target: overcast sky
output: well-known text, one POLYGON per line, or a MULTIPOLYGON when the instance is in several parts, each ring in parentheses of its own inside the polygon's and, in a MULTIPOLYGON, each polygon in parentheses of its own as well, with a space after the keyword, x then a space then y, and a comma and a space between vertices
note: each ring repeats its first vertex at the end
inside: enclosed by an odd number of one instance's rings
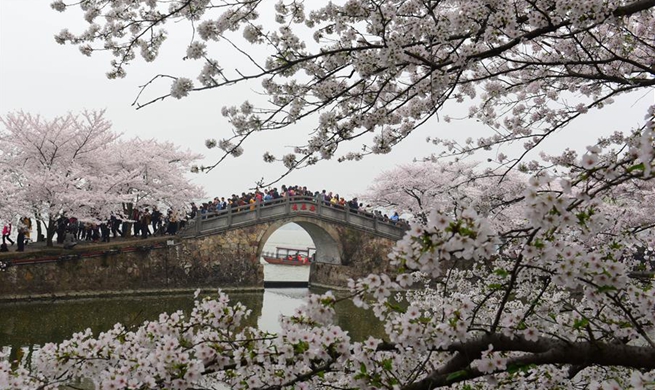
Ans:
MULTIPOLYGON (((197 66, 183 62, 184 48, 190 41, 190 34, 184 30, 168 39, 158 60, 146 65, 140 58, 127 70, 128 76, 121 80, 108 80, 105 75, 112 57, 107 53, 97 53, 91 58, 81 55, 76 46, 59 46, 52 37, 64 27, 75 33, 81 32, 87 25, 79 15, 71 12, 59 13, 50 9, 50 0, 0 0, 0 116, 16 109, 51 117, 85 109, 105 109, 116 130, 128 138, 135 136, 168 140, 206 156, 205 165, 213 163, 219 156, 218 151, 205 149, 204 142, 207 138, 225 139, 230 133, 229 122, 219 114, 222 106, 242 103, 245 99, 256 100, 257 84, 200 92, 182 100, 168 99, 137 111, 131 105, 141 85, 158 73, 176 74, 179 70, 189 68, 185 75, 195 79, 197 66)), ((484 130, 475 123, 451 124, 439 123, 434 119, 417 131, 391 154, 368 158, 361 162, 336 163, 330 162, 296 172, 284 179, 280 184, 305 185, 314 190, 326 189, 348 196, 364 191, 374 177, 398 164, 411 162, 414 157, 421 157, 437 151, 425 143, 426 136, 445 137, 449 134, 461 135, 470 132, 473 136, 484 130)), ((236 159, 232 158, 208 174, 193 175, 193 181, 203 185, 210 196, 224 196, 245 191, 261 178, 273 180, 284 171, 282 166, 262 162, 262 154, 269 149, 277 155, 290 152, 289 145, 301 143, 304 129, 259 137, 246 144, 244 156, 236 159)), ((589 143, 585 139, 600 133, 606 133, 642 122, 646 107, 654 101, 651 96, 640 98, 632 96, 599 113, 594 114, 546 143, 549 153, 568 147, 580 148, 589 143)), ((156 86, 152 92, 167 91, 170 86, 167 82, 156 86)))

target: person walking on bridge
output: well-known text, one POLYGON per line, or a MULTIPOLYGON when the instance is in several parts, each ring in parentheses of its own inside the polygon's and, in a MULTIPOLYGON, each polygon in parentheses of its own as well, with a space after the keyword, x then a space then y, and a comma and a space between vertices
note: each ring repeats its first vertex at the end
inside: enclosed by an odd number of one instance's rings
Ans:
POLYGON ((153 235, 152 234, 149 229, 149 227, 152 221, 151 220, 151 215, 148 208, 145 208, 144 212, 141 215, 140 226, 142 239, 146 239, 149 235, 153 235))
MULTIPOLYGON (((29 242, 30 242, 31 235, 32 225, 31 219, 28 217, 22 217, 21 222, 24 227, 23 231, 24 241, 23 245, 24 245, 29 242)), ((19 235, 20 233, 20 228, 19 230, 19 235)), ((17 237, 17 241, 19 241, 18 239, 17 237)))
POLYGON ((153 230, 152 236, 153 235, 157 235, 157 233, 161 234, 162 220, 162 213, 158 210, 157 206, 153 206, 153 210, 151 214, 151 222, 153 230))
POLYGON ((18 226, 17 245, 17 251, 22 252, 24 251, 25 244, 26 238, 26 233, 28 229, 26 225, 25 224, 25 220, 21 218, 19 226, 18 224, 18 226))
POLYGON ((13 246, 14 242, 10 237, 12 229, 12 225, 13 224, 9 223, 6 225, 4 225, 2 232, 2 243, 6 245, 6 241, 9 241, 13 246))

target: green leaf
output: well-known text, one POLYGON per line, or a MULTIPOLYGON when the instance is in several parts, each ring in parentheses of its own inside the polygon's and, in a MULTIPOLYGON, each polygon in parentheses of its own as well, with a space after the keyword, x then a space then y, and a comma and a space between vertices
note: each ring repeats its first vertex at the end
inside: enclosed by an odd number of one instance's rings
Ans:
POLYGON ((637 170, 644 171, 645 167, 644 163, 640 163, 640 164, 633 165, 633 166, 628 168, 627 171, 627 172, 631 172, 637 170))
POLYGON ((622 249, 622 244, 618 242, 615 241, 611 243, 610 248, 613 249, 622 249))
POLYGON ((465 370, 462 370, 454 372, 447 376, 446 381, 448 382, 456 380, 462 378, 466 377, 468 374, 469 373, 465 370))
POLYGON ((305 352, 309 349, 309 345, 307 342, 303 341, 299 341, 298 343, 294 344, 294 352, 298 353, 300 354, 305 352))
POLYGON ((393 302, 385 302, 385 306, 391 310, 398 313, 405 313, 406 311, 406 310, 397 304, 391 303, 393 302))
POLYGON ((526 364, 528 365, 522 364, 512 364, 508 366, 507 371, 510 374, 515 374, 519 372, 522 372, 527 373, 532 369, 538 367, 534 364, 526 364))
POLYGON ((598 289, 599 292, 603 293, 612 291, 616 291, 617 290, 616 287, 612 286, 600 286, 598 289))
POLYGON ((509 274, 509 272, 507 270, 503 269, 498 269, 494 270, 494 273, 499 276, 503 277, 507 277, 509 274))
POLYGON ((510 374, 515 374, 521 370, 522 365, 518 364, 512 364, 507 367, 507 372, 510 374))
POLYGON ((577 319, 574 321, 573 328, 577 330, 578 330, 585 327, 589 324, 589 321, 585 318, 581 318, 583 319, 577 319))

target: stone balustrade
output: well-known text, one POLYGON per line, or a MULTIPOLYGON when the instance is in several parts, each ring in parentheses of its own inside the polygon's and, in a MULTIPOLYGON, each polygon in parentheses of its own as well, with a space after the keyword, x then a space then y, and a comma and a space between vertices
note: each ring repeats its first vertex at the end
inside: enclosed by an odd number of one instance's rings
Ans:
POLYGON ((201 235, 212 234, 236 228, 297 216, 303 216, 326 222, 341 224, 356 229, 394 240, 401 239, 408 226, 403 223, 394 223, 390 221, 381 219, 369 213, 351 210, 348 206, 332 205, 326 202, 318 201, 311 197, 297 196, 236 207, 229 207, 225 210, 204 214, 198 213, 193 226, 186 231, 186 235, 201 235))

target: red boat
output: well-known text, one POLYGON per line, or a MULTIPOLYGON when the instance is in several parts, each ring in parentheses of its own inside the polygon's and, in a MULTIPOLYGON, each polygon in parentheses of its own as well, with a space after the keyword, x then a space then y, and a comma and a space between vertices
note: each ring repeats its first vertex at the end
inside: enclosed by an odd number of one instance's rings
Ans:
POLYGON ((276 251, 275 254, 269 253, 263 253, 262 256, 267 263, 272 264, 282 265, 305 266, 310 265, 315 253, 315 248, 308 248, 304 249, 292 248, 276 247, 276 251))

